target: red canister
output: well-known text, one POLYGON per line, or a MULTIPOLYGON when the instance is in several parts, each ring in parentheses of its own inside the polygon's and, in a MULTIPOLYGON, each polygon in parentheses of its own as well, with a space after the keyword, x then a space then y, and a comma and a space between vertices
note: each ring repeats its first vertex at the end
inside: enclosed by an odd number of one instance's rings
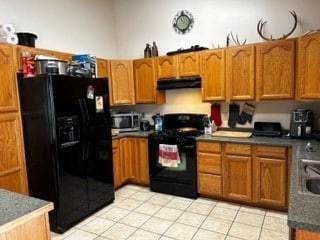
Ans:
POLYGON ((24 77, 31 77, 35 76, 35 64, 34 57, 28 52, 23 52, 22 55, 22 72, 24 77))

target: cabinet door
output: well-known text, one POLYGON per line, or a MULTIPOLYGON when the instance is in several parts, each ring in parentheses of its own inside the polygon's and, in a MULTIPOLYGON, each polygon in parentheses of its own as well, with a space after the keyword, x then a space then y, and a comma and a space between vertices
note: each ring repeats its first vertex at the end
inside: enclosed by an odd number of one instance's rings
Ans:
POLYGON ((201 51, 201 66, 202 88, 201 86, 202 92, 202 101, 212 101, 225 100, 226 95, 225 90, 225 49, 216 49, 218 50, 201 51))
POLYGON ((253 180, 254 192, 254 201, 267 205, 271 206, 282 207, 287 207, 287 194, 288 190, 287 175, 287 161, 289 161, 287 158, 287 147, 269 146, 255 146, 254 151, 254 158, 253 162, 254 166, 253 180))
POLYGON ((199 54, 199 52, 190 52, 192 53, 187 53, 176 55, 176 57, 178 58, 179 74, 178 72, 179 77, 195 76, 199 76, 200 74, 199 54))
POLYGON ((17 58, 16 60, 15 48, 12 46, 4 44, 0 44, 0 73, 1 71, 0 78, 0 112, 18 111, 18 104, 16 74, 17 70, 16 65, 17 58))
POLYGON ((223 158, 224 169, 223 180, 223 193, 226 198, 250 202, 252 199, 252 166, 251 161, 252 163, 251 157, 230 155, 225 155, 223 158))
POLYGON ((134 104, 134 90, 133 69, 133 65, 131 60, 110 60, 110 70, 109 85, 111 90, 110 93, 110 98, 111 96, 110 103, 112 105, 121 105, 134 104))
POLYGON ((298 57, 297 72, 298 70, 297 79, 297 85, 296 87, 297 91, 297 99, 320 99, 320 83, 319 85, 320 75, 319 67, 320 65, 320 31, 309 35, 303 36, 298 39, 298 57))
POLYGON ((176 58, 173 57, 175 56, 160 56, 156 58, 157 77, 157 79, 160 79, 175 78, 177 77, 176 62, 176 58))
POLYGON ((96 61, 97 67, 97 77, 108 77, 108 60, 99 58, 96 59, 97 63, 96 61))
POLYGON ((148 185, 149 183, 149 177, 148 150, 148 139, 146 138, 136 138, 136 145, 135 149, 138 154, 136 156, 135 163, 138 167, 137 166, 138 172, 137 177, 138 182, 144 184, 148 185))
POLYGON ((286 40, 282 40, 265 42, 256 44, 256 59, 257 63, 256 68, 256 77, 257 89, 256 87, 257 100, 272 99, 294 99, 295 68, 295 39, 288 39, 286 40))
POLYGON ((123 175, 122 177, 122 172, 121 167, 122 169, 121 162, 119 146, 119 140, 112 140, 112 145, 113 161, 113 165, 114 183, 114 187, 117 188, 122 185, 122 181, 123 175))
POLYGON ((313 232, 305 230, 300 229, 296 229, 295 234, 295 236, 291 239, 298 240, 320 240, 320 233, 318 232, 313 232))
POLYGON ((223 166, 223 193, 226 198, 250 202, 252 199, 252 149, 251 145, 245 144, 227 143, 224 145, 223 160, 222 158, 223 166))
POLYGON ((152 58, 147 58, 143 59, 140 59, 134 60, 134 65, 135 87, 135 91, 136 103, 163 103, 164 101, 164 91, 157 91, 156 86, 156 79, 155 74, 154 59, 152 58))
POLYGON ((121 165, 120 163, 121 169, 121 183, 125 183, 129 178, 131 175, 131 166, 132 152, 130 147, 130 143, 128 140, 128 138, 122 138, 120 139, 119 140, 120 155, 120 159, 121 165))
POLYGON ((0 157, 1 161, 0 166, 0 187, 8 190, 24 194, 27 194, 27 185, 25 163, 23 143, 20 113, 0 113, 0 130, 1 134, 0 139, 0 157))
POLYGON ((254 45, 244 45, 246 46, 230 47, 226 49, 226 90, 227 100, 253 100, 255 96, 255 50, 254 45))

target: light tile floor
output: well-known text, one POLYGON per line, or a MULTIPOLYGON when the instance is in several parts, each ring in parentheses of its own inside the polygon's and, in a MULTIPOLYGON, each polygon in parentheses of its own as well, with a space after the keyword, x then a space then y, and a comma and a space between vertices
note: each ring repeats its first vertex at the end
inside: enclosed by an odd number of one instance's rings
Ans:
POLYGON ((148 188, 129 184, 116 191, 115 195, 116 197, 114 202, 88 218, 63 234, 52 233, 52 240, 169 240, 237 240, 241 239, 250 240, 288 240, 287 213, 273 211, 204 198, 200 197, 196 200, 152 192, 148 188))

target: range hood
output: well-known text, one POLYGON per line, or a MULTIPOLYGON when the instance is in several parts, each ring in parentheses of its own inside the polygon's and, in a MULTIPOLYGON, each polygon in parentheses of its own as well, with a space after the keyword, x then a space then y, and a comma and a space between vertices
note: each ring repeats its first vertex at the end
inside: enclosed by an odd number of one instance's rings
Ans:
POLYGON ((160 90, 172 89, 187 88, 200 88, 201 86, 201 78, 199 77, 193 77, 191 78, 172 79, 168 79, 158 80, 157 83, 157 89, 160 90))

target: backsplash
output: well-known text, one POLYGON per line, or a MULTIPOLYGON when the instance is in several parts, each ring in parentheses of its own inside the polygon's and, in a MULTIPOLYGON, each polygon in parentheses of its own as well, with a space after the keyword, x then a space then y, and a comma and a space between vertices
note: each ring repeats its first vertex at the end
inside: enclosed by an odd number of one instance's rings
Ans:
MULTIPOLYGON (((136 111, 140 113, 144 112, 147 119, 153 124, 151 116, 156 113, 166 114, 167 113, 182 113, 186 112, 195 113, 203 113, 210 114, 210 109, 211 103, 203 103, 201 99, 201 89, 178 89, 174 90, 166 90, 166 104, 156 105, 158 104, 142 104, 127 106, 112 107, 112 109, 117 109, 120 111, 136 111)), ((283 100, 272 100, 270 101, 248 101, 250 104, 255 106, 255 110, 251 124, 247 123, 243 125, 237 124, 236 127, 247 128, 253 128, 253 124, 255 121, 274 122, 280 122, 284 129, 289 129, 290 123, 290 114, 293 109, 301 108, 305 108, 313 111, 314 119, 314 129, 320 130, 320 116, 319 101, 305 101, 283 100)), ((229 103, 223 102, 218 102, 221 107, 221 115, 222 123, 221 127, 228 127, 229 107, 229 103)), ((245 102, 246 101, 238 101, 234 103, 240 104, 240 113, 245 102)))

